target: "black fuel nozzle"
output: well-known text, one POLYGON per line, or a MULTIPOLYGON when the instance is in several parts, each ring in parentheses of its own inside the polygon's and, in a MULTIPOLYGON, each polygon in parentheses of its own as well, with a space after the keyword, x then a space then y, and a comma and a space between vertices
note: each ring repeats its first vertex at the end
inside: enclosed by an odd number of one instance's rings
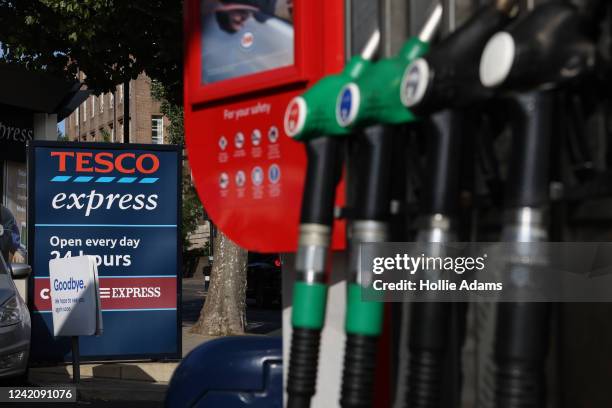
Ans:
POLYGON ((513 134, 513 149, 510 169, 506 189, 506 209, 545 206, 548 202, 548 191, 549 177, 548 172, 549 154, 553 124, 554 89, 569 85, 594 69, 596 52, 595 45, 585 32, 584 20, 576 7, 563 3, 552 2, 542 4, 512 25, 491 37, 483 51, 480 63, 480 80, 483 86, 500 91, 506 103, 513 134))
MULTIPOLYGON (((505 220, 502 232, 502 240, 508 242, 535 242, 548 240, 548 230, 544 215, 549 202, 550 162, 556 89, 570 84, 590 71, 595 64, 595 47, 583 30, 583 22, 576 8, 567 3, 543 3, 507 29, 494 35, 484 49, 480 65, 480 80, 485 87, 499 90, 507 104, 506 112, 510 120, 513 140, 505 194, 505 220)), ((498 303, 494 351, 495 373, 495 406, 502 408, 533 408, 546 406, 545 362, 547 354, 551 307, 549 303, 498 303)), ((531 269, 527 264, 509 268, 508 274, 524 274, 531 269)), ((511 276, 507 282, 516 282, 511 276)))
POLYGON ((498 88, 514 90, 523 90, 535 88, 552 88, 583 75, 594 67, 596 60, 596 52, 594 44, 585 32, 585 24, 576 7, 563 3, 552 2, 543 4, 505 30, 497 33, 489 40, 482 54, 479 74, 482 85, 488 88, 498 88))
POLYGON ((400 90, 402 103, 418 116, 446 108, 464 107, 491 95, 491 91, 480 84, 478 68, 481 54, 483 49, 490 37, 510 22, 516 13, 516 5, 519 1, 509 0, 498 0, 493 4, 481 7, 471 18, 458 29, 442 41, 426 56, 415 61, 407 68, 404 74, 400 90))
POLYGON ((336 96, 345 84, 358 78, 364 73, 378 46, 380 35, 376 30, 366 45, 361 55, 352 58, 341 73, 324 77, 303 95, 295 98, 288 105, 285 116, 285 130, 288 135, 305 143, 307 158, 307 169, 302 201, 296 268, 297 274, 293 290, 292 333, 287 381, 287 408, 304 408, 309 407, 316 388, 321 333, 324 326, 327 298, 326 272, 333 229, 336 190, 343 169, 345 138, 351 132, 338 125, 335 117, 336 96))
MULTIPOLYGON (((418 116, 428 115, 424 122, 427 146, 427 164, 426 173, 430 180, 424 187, 421 199, 421 211, 423 215, 417 239, 422 242, 451 242, 457 238, 452 223, 459 210, 461 179, 461 161, 464 125, 461 109, 492 96, 493 92, 483 87, 479 82, 478 65, 481 52, 489 38, 511 21, 517 1, 498 1, 492 5, 483 7, 459 29, 443 40, 426 56, 415 61, 405 70, 400 91, 403 104, 418 116)), ((409 353, 409 368, 407 392, 404 402, 406 406, 422 408, 439 408, 443 406, 455 406, 460 402, 461 375, 460 352, 463 336, 465 308, 457 304, 432 301, 413 305, 411 313, 411 328, 408 341, 409 353)))

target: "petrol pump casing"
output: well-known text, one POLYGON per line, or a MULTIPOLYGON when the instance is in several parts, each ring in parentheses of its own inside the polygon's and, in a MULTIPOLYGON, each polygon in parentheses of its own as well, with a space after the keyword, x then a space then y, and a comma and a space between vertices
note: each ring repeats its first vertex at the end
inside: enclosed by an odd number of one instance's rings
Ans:
MULTIPOLYGON (((187 152, 194 182, 201 200, 210 218, 230 239, 250 251, 265 252, 292 252, 296 250, 299 220, 306 166, 304 145, 286 136, 284 122, 285 110, 292 98, 301 94, 324 75, 340 72, 345 65, 345 31, 344 2, 340 0, 293 0, 293 63, 244 75, 212 81, 206 58, 209 48, 220 38, 227 42, 227 47, 214 46, 233 58, 224 66, 231 70, 232 61, 247 55, 247 59, 266 62, 265 58, 272 54, 257 47, 261 32, 261 41, 265 41, 265 31, 256 31, 256 16, 240 30, 234 33, 207 34, 214 18, 207 14, 207 0, 188 0, 185 5, 185 125, 187 152)), ((338 250, 344 246, 344 224, 337 220, 334 229, 333 247, 338 250)), ((286 24, 270 16, 262 25, 280 25, 287 32, 286 24)), ((342 182, 339 186, 337 206, 341 207, 344 201, 344 188, 342 182)), ((214 12, 216 21, 221 26, 219 12, 214 12)))

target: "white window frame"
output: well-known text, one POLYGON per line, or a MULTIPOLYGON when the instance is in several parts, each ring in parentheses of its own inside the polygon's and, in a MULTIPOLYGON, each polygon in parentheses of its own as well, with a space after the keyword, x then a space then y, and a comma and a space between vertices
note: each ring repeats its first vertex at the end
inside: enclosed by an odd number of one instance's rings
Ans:
POLYGON ((156 144, 164 144, 164 121, 163 116, 159 115, 152 115, 151 120, 151 143, 156 144), (153 135, 156 132, 160 133, 156 136, 153 135))

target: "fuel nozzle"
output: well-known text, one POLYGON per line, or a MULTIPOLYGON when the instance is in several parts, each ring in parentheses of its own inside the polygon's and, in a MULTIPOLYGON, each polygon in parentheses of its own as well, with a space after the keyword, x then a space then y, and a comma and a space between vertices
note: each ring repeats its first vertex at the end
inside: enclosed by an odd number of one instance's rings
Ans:
POLYGON ((458 29, 442 41, 428 54, 424 57, 416 60, 405 69, 399 90, 401 100, 404 106, 416 114, 428 113, 445 108, 451 108, 462 107, 484 99, 492 93, 480 84, 478 67, 482 50, 491 36, 509 23, 516 13, 517 0, 498 0, 493 4, 481 7, 471 18, 458 29))
POLYGON ((577 77, 583 74, 595 65, 595 46, 584 32, 584 25, 578 10, 569 4, 551 2, 542 4, 529 14, 504 31, 500 31, 491 37, 484 49, 480 62, 479 74, 482 85, 489 88, 499 87, 507 89, 549 88, 577 77))
MULTIPOLYGON (((569 4, 552 2, 542 4, 507 29, 492 36, 484 48, 480 62, 479 77, 483 86, 508 91, 503 98, 507 105, 506 113, 511 122, 512 136, 512 147, 505 189, 505 219, 501 239, 508 242, 527 242, 546 241, 548 237, 544 213, 550 199, 549 194, 550 177, 549 168, 555 105, 555 89, 571 82, 588 72, 595 64, 595 47, 583 30, 583 21, 577 9, 569 4)), ((551 304, 530 302, 514 303, 498 303, 494 351, 495 375, 494 406, 513 408, 532 408, 546 406, 546 392, 545 363, 548 350, 551 304)), ((531 273, 530 264, 509 268, 510 282, 531 280, 527 274, 531 273)), ((519 255, 522 249, 517 245, 516 251, 519 255)))
POLYGON ((335 113, 339 126, 348 129, 373 124, 399 124, 409 122, 416 118, 402 106, 398 91, 402 75, 405 69, 411 62, 425 54, 429 49, 429 45, 439 27, 442 15, 442 5, 436 3, 429 15, 419 34, 409 39, 403 46, 397 55, 391 58, 382 59, 369 67, 366 74, 354 81, 345 85, 339 92, 335 113))
POLYGON ((345 84, 358 78, 365 70, 378 47, 380 35, 377 30, 369 40, 360 56, 352 58, 341 73, 323 78, 303 95, 295 98, 289 103, 285 115, 285 131, 291 137, 305 143, 307 158, 307 168, 302 201, 296 268, 297 275, 293 290, 292 334, 287 385, 287 408, 309 408, 311 399, 316 392, 317 371, 321 333, 324 325, 327 296, 326 271, 334 217, 334 208, 336 189, 342 172, 344 138, 335 136, 347 135, 350 131, 338 126, 335 116, 335 100, 339 91, 345 84))
MULTIPOLYGON (((322 136, 347 135, 350 131, 339 125, 336 116, 336 100, 341 89, 349 83, 358 79, 370 65, 370 61, 376 52, 380 41, 380 33, 377 29, 369 39, 360 55, 352 57, 341 73, 324 77, 303 94, 292 99, 286 109, 284 120, 285 132, 294 140, 304 141, 322 136)), ((347 115, 354 115, 354 107, 350 106, 347 115)))

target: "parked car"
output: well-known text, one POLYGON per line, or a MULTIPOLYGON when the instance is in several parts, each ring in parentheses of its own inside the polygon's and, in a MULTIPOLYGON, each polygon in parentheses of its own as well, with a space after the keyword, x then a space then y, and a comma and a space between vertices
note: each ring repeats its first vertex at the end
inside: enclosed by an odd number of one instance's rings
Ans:
POLYGON ((274 305, 280 305, 282 299, 281 295, 282 289, 282 263, 278 254, 262 254, 250 252, 248 256, 247 273, 247 297, 255 300, 257 307, 268 307, 274 305))
POLYGON ((9 266, 0 254, 0 384, 26 384, 27 380, 31 333, 31 324, 29 310, 19 293, 12 278, 23 279, 30 275, 31 268, 24 264, 14 264, 9 266))

